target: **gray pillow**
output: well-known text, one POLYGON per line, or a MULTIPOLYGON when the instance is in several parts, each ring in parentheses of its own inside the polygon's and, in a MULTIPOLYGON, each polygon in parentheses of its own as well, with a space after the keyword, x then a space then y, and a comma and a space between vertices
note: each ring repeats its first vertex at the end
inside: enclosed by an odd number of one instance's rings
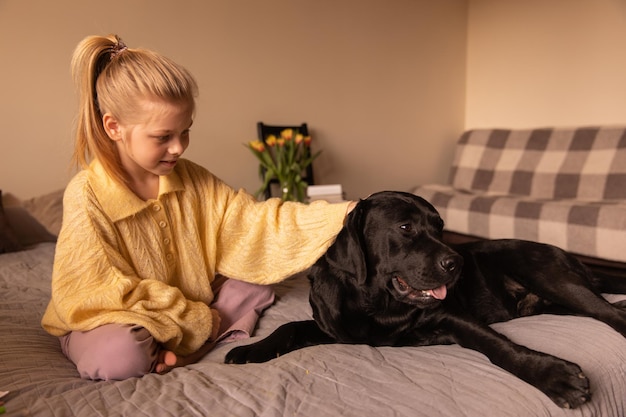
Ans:
POLYGON ((23 207, 15 206, 17 207, 8 207, 4 208, 4 214, 10 228, 19 242, 23 247, 27 247, 44 242, 56 242, 56 236, 51 233, 40 223, 23 207))
POLYGON ((6 219, 4 208, 2 204, 2 192, 0 189, 0 253, 5 253, 18 251, 23 249, 23 247, 20 243, 16 235, 10 226, 7 217, 6 219))

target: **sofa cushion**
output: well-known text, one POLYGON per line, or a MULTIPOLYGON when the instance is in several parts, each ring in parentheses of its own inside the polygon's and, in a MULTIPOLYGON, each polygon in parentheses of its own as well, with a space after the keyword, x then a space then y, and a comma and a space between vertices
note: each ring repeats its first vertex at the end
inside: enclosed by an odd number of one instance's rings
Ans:
POLYGON ((492 194, 526 196, 548 199, 571 199, 593 201, 603 201, 615 199, 626 199, 626 129, 615 127, 598 128, 512 130, 494 129, 471 130, 464 133, 458 142, 450 175, 450 183, 454 189, 492 194))

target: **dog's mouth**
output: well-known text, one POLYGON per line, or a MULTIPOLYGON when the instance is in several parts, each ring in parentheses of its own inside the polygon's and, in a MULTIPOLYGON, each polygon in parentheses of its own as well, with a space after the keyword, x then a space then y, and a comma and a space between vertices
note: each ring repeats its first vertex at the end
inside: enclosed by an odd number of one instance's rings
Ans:
POLYGON ((442 285, 438 288, 422 290, 423 289, 416 289, 410 286, 405 280, 398 276, 394 276, 392 279, 393 288, 406 300, 411 301, 425 301, 444 300, 447 294, 447 289, 446 285, 442 285))

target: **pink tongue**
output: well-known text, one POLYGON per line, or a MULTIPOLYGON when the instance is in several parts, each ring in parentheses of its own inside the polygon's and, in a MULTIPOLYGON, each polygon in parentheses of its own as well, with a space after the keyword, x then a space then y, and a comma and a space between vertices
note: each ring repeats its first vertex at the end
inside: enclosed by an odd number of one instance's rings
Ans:
POLYGON ((442 285, 441 287, 434 289, 430 290, 430 291, 432 295, 435 299, 441 300, 445 299, 445 298, 447 294, 447 289, 445 285, 442 285))

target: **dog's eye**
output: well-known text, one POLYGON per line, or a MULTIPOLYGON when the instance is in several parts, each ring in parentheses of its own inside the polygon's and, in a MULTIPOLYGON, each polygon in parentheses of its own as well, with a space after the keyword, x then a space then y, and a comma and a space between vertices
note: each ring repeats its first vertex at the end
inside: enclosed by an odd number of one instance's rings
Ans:
POLYGON ((411 232, 413 229, 412 225, 410 224, 403 224, 399 226, 403 231, 407 232, 411 232))

